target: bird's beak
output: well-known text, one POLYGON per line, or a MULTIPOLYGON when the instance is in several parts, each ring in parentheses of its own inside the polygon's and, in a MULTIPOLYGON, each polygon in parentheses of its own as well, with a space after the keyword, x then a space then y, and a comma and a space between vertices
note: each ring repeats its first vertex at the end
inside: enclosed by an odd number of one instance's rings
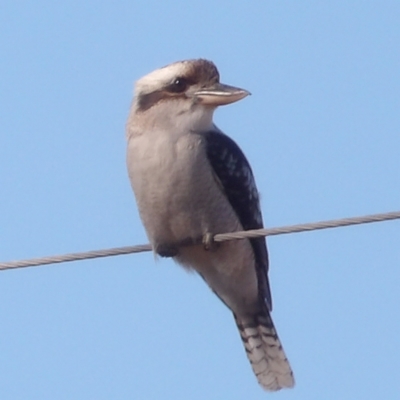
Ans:
POLYGON ((203 88, 195 92, 194 95, 202 104, 214 107, 233 103, 242 99, 251 94, 247 90, 219 83, 217 83, 207 88, 203 88))

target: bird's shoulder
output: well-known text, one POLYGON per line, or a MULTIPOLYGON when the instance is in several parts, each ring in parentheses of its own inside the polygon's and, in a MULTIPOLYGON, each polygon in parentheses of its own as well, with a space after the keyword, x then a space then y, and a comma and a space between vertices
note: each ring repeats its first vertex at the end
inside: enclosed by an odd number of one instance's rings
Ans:
POLYGON ((205 141, 205 145, 207 157, 223 191, 237 214, 244 229, 255 229, 263 227, 262 214, 261 215, 259 196, 254 177, 251 167, 246 157, 234 140, 215 128, 204 133, 205 141))

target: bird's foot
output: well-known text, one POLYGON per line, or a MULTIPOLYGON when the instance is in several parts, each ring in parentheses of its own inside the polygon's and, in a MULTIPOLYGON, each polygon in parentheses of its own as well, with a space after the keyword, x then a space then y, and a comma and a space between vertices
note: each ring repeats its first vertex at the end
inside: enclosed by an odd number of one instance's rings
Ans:
POLYGON ((156 252, 159 256, 167 258, 169 258, 177 256, 179 251, 177 246, 172 244, 158 244, 156 248, 156 252))
POLYGON ((219 244, 214 241, 214 235, 209 232, 208 232, 204 234, 202 240, 203 246, 206 251, 213 251, 217 249, 218 245, 219 244))

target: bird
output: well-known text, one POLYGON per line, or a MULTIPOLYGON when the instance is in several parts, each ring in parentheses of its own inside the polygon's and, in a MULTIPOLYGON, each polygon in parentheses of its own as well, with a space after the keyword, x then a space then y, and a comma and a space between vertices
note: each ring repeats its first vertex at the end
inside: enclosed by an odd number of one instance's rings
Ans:
POLYGON ((251 167, 245 155, 235 141, 221 131, 213 122, 214 111, 220 106, 236 102, 251 94, 246 90, 220 83, 219 71, 213 62, 205 59, 191 59, 172 63, 145 75, 136 82, 133 99, 126 125, 128 174, 142 222, 155 254, 164 257, 171 257, 186 269, 196 271, 225 305, 231 310, 253 370, 260 385, 269 392, 294 386, 293 373, 271 318, 272 301, 268 275, 269 263, 265 237, 215 243, 212 239, 214 234, 263 228, 263 221, 260 205, 260 199, 251 167))

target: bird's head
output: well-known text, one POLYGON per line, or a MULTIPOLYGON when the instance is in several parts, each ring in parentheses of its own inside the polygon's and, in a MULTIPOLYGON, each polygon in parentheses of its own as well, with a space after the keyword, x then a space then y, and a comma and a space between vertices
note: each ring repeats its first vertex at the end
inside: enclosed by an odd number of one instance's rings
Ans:
POLYGON ((195 129, 208 128, 212 123, 213 112, 218 106, 225 105, 238 101, 250 94, 247 90, 219 83, 219 73, 215 65, 210 61, 201 59, 176 62, 154 71, 143 77, 136 82, 132 113, 131 117, 138 121, 150 123, 154 126, 161 124, 171 124, 188 125, 188 129, 195 129))

